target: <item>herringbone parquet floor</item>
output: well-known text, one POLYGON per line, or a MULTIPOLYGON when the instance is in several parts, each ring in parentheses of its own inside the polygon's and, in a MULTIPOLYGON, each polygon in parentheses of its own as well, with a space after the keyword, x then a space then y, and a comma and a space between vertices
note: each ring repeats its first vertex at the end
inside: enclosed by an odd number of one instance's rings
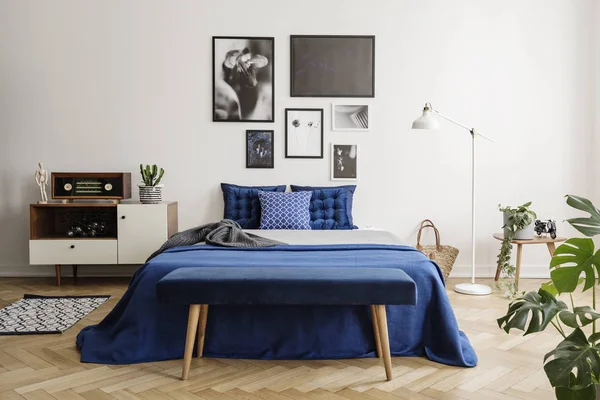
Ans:
MULTIPOLYGON (((24 293, 59 295, 112 294, 110 300, 62 335, 16 336, 0 336, 0 400, 52 400, 167 399, 194 400, 230 399, 269 400, 312 399, 318 400, 467 399, 523 399, 530 400, 555 398, 542 369, 542 356, 555 346, 560 337, 552 331, 524 338, 515 334, 507 335, 497 327, 495 319, 506 311, 507 301, 497 294, 479 298, 458 295, 449 290, 449 295, 461 328, 467 334, 477 351, 480 361, 476 368, 466 369, 446 366, 420 358, 393 358, 394 379, 386 383, 382 364, 378 358, 319 361, 275 361, 208 359, 194 359, 189 381, 179 381, 182 364, 180 360, 121 366, 112 366, 80 363, 74 340, 81 328, 99 321, 110 311, 126 288, 127 280, 82 278, 75 286, 66 278, 62 287, 57 288, 51 279, 0 279, 0 307, 21 298, 24 293)), ((537 289, 540 280, 522 280, 522 289, 537 289)), ((457 282, 451 280, 449 287, 457 282)))

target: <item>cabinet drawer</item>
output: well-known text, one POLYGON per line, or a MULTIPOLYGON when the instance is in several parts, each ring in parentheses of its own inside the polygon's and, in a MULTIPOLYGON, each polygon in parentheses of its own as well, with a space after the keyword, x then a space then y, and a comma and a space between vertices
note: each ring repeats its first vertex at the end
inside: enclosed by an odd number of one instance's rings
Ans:
POLYGON ((84 240, 30 240, 30 264, 117 264, 117 240, 107 240, 103 239, 95 240, 84 240))

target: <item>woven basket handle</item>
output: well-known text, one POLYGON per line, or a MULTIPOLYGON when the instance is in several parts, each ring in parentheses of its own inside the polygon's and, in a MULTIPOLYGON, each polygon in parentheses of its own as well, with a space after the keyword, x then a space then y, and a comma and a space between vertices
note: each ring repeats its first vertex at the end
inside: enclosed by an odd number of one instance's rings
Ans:
POLYGON ((417 242, 416 247, 418 250, 422 250, 422 245, 420 244, 421 236, 423 229, 428 228, 433 228, 435 233, 436 239, 436 248, 438 251, 442 251, 443 247, 441 246, 440 235, 438 230, 430 219, 426 219, 422 221, 422 222, 417 235, 417 242))

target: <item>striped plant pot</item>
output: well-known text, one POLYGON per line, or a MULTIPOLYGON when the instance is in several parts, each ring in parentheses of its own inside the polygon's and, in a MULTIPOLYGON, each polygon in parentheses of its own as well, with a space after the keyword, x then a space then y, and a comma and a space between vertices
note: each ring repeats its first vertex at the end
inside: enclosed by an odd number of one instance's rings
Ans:
POLYGON ((163 184, 158 184, 160 185, 154 186, 138 185, 139 189, 139 194, 140 202, 144 204, 154 204, 162 202, 162 192, 163 184))

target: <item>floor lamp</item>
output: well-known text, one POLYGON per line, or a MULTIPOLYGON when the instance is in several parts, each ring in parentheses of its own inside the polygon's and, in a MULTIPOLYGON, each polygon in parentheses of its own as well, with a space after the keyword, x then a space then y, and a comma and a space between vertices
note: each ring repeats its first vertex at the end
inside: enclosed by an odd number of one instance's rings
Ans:
POLYGON ((492 292, 490 286, 475 283, 475 138, 478 136, 493 142, 493 140, 477 132, 474 128, 470 128, 460 123, 441 114, 433 108, 429 102, 424 105, 423 115, 414 121, 412 125, 412 129, 419 129, 436 130, 441 127, 435 115, 439 116, 467 130, 470 134, 472 138, 471 142, 472 154, 471 182, 472 186, 471 194, 472 200, 472 208, 471 212, 472 222, 472 271, 470 283, 465 283, 457 284, 454 289, 458 293, 470 295, 488 295, 492 292))

